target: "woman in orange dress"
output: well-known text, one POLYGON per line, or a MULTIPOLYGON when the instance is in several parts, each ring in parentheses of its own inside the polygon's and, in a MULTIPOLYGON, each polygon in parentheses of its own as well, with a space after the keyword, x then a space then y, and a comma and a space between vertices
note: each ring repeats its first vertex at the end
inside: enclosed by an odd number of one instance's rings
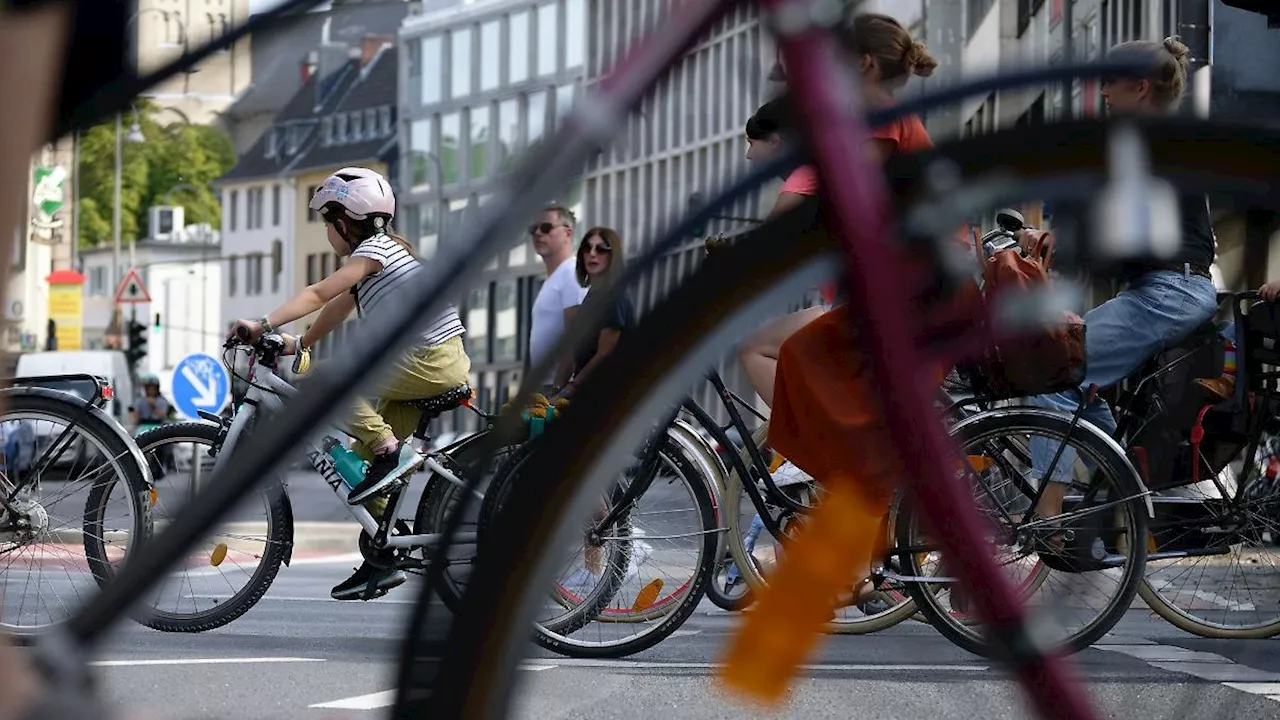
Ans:
MULTIPOLYGON (((870 359, 856 353, 847 305, 841 304, 782 338, 777 350, 768 441, 772 448, 809 476, 819 478, 829 491, 798 532, 807 536, 801 562, 781 563, 731 647, 724 677, 732 685, 764 700, 779 700, 792 674, 812 649, 835 606, 855 603, 871 589, 865 582, 850 591, 850 577, 867 578, 873 557, 884 550, 884 523, 900 471, 892 453, 866 452, 867 448, 891 446, 874 386, 869 382, 870 359), (847 441, 857 436, 856 446, 847 441)), ((868 106, 885 108, 912 75, 928 76, 937 65, 924 46, 893 18, 871 13, 857 15, 842 38, 845 49, 857 60, 862 76, 862 91, 868 106)), ((872 130, 867 152, 881 164, 895 155, 929 150, 933 145, 918 115, 909 115, 872 130)), ((784 190, 797 196, 818 194, 819 178, 814 166, 803 166, 788 178, 784 190)))

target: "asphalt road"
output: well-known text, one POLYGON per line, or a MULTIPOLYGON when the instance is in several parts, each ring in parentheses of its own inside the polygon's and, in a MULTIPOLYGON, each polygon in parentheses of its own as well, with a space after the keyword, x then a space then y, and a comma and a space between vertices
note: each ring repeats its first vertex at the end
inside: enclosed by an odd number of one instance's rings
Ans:
MULTIPOLYGON (((164 634, 129 624, 119 629, 104 649, 97 669, 109 698, 122 706, 148 710, 158 718, 369 718, 388 711, 401 629, 416 593, 411 582, 380 601, 344 604, 328 599, 328 589, 355 565, 353 558, 338 557, 301 564, 283 571, 268 596, 252 611, 228 627, 201 635, 164 634)), ((774 713, 756 713, 720 691, 714 667, 737 618, 704 603, 679 634, 645 653, 620 661, 581 661, 558 657, 531 646, 517 693, 516 718, 588 718, 851 717, 957 719, 1026 717, 1028 712, 1020 690, 1001 669, 955 648, 928 627, 912 622, 873 636, 829 638, 814 663, 795 684, 790 701, 774 713)), ((1135 610, 1100 645, 1075 657, 1101 715, 1136 720, 1185 717, 1280 718, 1280 656, 1273 641, 1204 641, 1186 635, 1135 610)))

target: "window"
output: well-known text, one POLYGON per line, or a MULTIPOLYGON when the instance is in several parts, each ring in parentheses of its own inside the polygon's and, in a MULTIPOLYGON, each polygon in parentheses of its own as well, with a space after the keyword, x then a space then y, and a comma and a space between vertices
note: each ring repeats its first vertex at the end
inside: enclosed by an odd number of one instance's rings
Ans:
POLYGON ((281 223, 281 186, 278 184, 272 186, 272 223, 273 227, 278 227, 281 223))
POLYGON ((514 361, 518 359, 517 350, 518 323, 517 294, 517 278, 507 278, 494 284, 494 337, 493 362, 514 361))
POLYGON ((228 258, 228 296, 235 296, 237 288, 237 272, 238 258, 233 255, 228 258))
POLYGON ((262 295, 263 255, 258 254, 246 256, 246 281, 245 294, 249 296, 262 295))
POLYGON ((256 210, 257 188, 251 188, 246 191, 246 217, 245 228, 251 230, 257 227, 255 223, 256 210))
MULTIPOLYGON (((557 127, 559 125, 559 121, 567 115, 571 109, 574 101, 575 89, 574 85, 570 84, 561 86, 556 89, 556 106, 555 111, 556 115, 557 127)), ((636 147, 638 153, 640 144, 638 141, 633 143, 636 147)), ((643 122, 643 120, 633 121, 634 122, 643 122)))
POLYGON ((1044 0, 1018 0, 1017 5, 1017 34, 1020 38, 1030 25, 1031 19, 1038 10, 1043 6, 1044 0))
POLYGON ((364 139, 363 115, 358 111, 350 114, 350 134, 352 142, 357 142, 364 139))
POLYGON ((470 290, 465 313, 465 323, 466 331, 465 337, 467 354, 475 361, 488 362, 488 351, 489 289, 488 285, 483 285, 470 290))
POLYGON ((283 267, 283 246, 281 240, 277 239, 272 242, 272 293, 278 293, 280 289, 280 278, 283 267))
POLYGON ((239 195, 239 190, 233 189, 230 193, 230 198, 228 220, 228 224, 229 230, 233 231, 237 230, 238 201, 239 195))
POLYGON ((490 109, 488 105, 475 107, 470 110, 469 127, 470 132, 469 151, 469 174, 472 179, 479 179, 485 177, 489 171, 490 109))
POLYGON ((421 95, 420 102, 425 105, 439 102, 442 98, 442 74, 445 66, 443 61, 441 36, 433 36, 421 40, 421 95))
POLYGON ((465 97, 473 92, 472 77, 472 37, 470 28, 460 28, 454 30, 451 35, 451 98, 465 97))
POLYGON ((496 89, 500 81, 501 44, 500 35, 500 24, 498 20, 492 20, 481 25, 480 50, 480 88, 481 92, 496 89))
POLYGON ((269 129, 266 134, 265 155, 268 158, 275 158, 279 151, 278 140, 278 136, 273 130, 269 129))
POLYGON ((966 0, 966 15, 967 37, 971 38, 986 17, 990 9, 994 3, 994 0, 966 0))
POLYGON ((286 131, 286 146, 285 150, 288 155, 292 155, 297 153, 299 145, 301 141, 301 134, 297 126, 291 126, 286 131))
POLYGON ((102 267, 95 267, 90 269, 89 274, 90 295, 103 296, 108 294, 107 287, 106 272, 106 268, 102 267))
POLYGON ((585 41, 587 33, 584 4, 586 0, 566 0, 566 36, 565 40, 566 68, 575 68, 583 65, 585 61, 585 41))
POLYGON ((391 134, 392 130, 392 123, 391 108, 388 106, 384 106, 377 109, 379 120, 381 136, 387 136, 391 134))
POLYGON ((457 183, 460 179, 460 154, 462 141, 459 114, 455 112, 440 116, 440 142, 438 156, 441 167, 442 183, 446 185, 457 183))
POLYGON ((324 117, 321 122, 321 140, 322 146, 327 147, 333 144, 334 136, 333 119, 330 117, 324 117))
POLYGON ((310 254, 307 256, 306 271, 306 282, 308 286, 314 285, 321 279, 319 273, 319 254, 310 254))
POLYGON ((540 5, 537 10, 537 48, 537 65, 536 69, 539 76, 554 74, 557 68, 558 30, 556 23, 556 4, 540 5))
POLYGON ((508 82, 513 83, 523 82, 529 77, 530 47, 530 19, 528 11, 522 11, 509 16, 509 31, 508 82))
POLYGON ((515 98, 501 101, 498 106, 497 133, 497 160, 499 172, 505 172, 515 169, 515 157, 519 150, 519 123, 518 102, 515 98))
POLYGON ((315 194, 319 186, 308 186, 306 196, 308 203, 308 222, 318 222, 320 218, 318 213, 315 211, 310 209, 309 205, 309 201, 315 194))
POLYGON ((345 144, 348 140, 348 116, 345 114, 340 114, 334 117, 335 123, 335 142, 338 144, 345 144))
POLYGON ((371 108, 364 111, 365 138, 370 139, 381 137, 383 133, 379 125, 379 117, 376 109, 371 108))
POLYGON ((413 121, 410 128, 411 181, 413 188, 436 183, 436 165, 439 161, 434 154, 434 142, 432 122, 430 118, 413 121))
POLYGON ((545 131, 546 117, 546 94, 543 90, 528 94, 528 127, 527 142, 531 146, 540 141, 545 131))

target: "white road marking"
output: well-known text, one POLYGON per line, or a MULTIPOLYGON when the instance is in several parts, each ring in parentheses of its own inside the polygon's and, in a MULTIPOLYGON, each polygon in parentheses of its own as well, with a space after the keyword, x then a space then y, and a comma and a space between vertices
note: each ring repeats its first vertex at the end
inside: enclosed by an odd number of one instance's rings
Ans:
MULTIPOLYGON (((329 597, 317 596, 313 597, 297 596, 275 596, 267 594, 259 602, 273 601, 288 602, 313 602, 334 603, 341 602, 348 603, 360 601, 339 601, 329 597)), ((369 602, 381 605, 414 605, 418 601, 406 599, 388 599, 384 597, 369 602)), ((224 601, 230 596, 193 595, 182 595, 183 599, 217 600, 224 601)))
POLYGON ((164 659, 130 660, 116 660, 96 661, 88 664, 97 667, 168 666, 238 664, 287 663, 326 662, 324 658, 274 657, 249 657, 245 658, 186 658, 164 659))
MULTIPOLYGON (((379 692, 345 698, 323 703, 313 704, 308 708, 319 709, 372 710, 394 705, 396 690, 389 690, 379 692)), ((547 665, 527 663, 521 665, 519 669, 532 672, 554 669, 557 665, 547 665)))
POLYGON ((1144 661, 1156 668, 1188 675, 1280 702, 1280 673, 1264 671, 1239 664, 1228 658, 1212 653, 1188 650, 1180 647, 1155 644, 1135 645, 1131 644, 1100 644, 1092 646, 1097 649, 1124 654, 1144 661))
MULTIPOLYGON (((945 664, 819 664, 800 666, 804 671, 865 672, 957 671, 968 673, 987 672, 990 668, 986 666, 973 665, 945 664)), ((713 670, 723 668, 723 663, 642 661, 593 659, 555 658, 553 663, 562 667, 580 667, 626 669, 669 669, 692 670, 713 670)))
MULTIPOLYGON (((315 557, 304 557, 291 560, 290 567, 299 566, 341 564, 354 563, 358 565, 363 562, 363 556, 357 552, 349 554, 340 554, 315 557)), ((248 575, 243 566, 230 565, 226 568, 201 566, 197 568, 175 571, 171 574, 183 577, 200 577, 241 574, 248 575)))

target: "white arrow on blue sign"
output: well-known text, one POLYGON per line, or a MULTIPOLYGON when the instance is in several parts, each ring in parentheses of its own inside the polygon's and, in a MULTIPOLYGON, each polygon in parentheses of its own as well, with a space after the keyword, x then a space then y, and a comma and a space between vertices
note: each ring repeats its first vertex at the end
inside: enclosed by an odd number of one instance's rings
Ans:
POLYGON ((199 411, 218 413, 226 402, 229 392, 229 376, 222 363, 208 354, 196 353, 184 357, 175 368, 172 381, 172 394, 176 408, 189 419, 199 419, 199 411))

